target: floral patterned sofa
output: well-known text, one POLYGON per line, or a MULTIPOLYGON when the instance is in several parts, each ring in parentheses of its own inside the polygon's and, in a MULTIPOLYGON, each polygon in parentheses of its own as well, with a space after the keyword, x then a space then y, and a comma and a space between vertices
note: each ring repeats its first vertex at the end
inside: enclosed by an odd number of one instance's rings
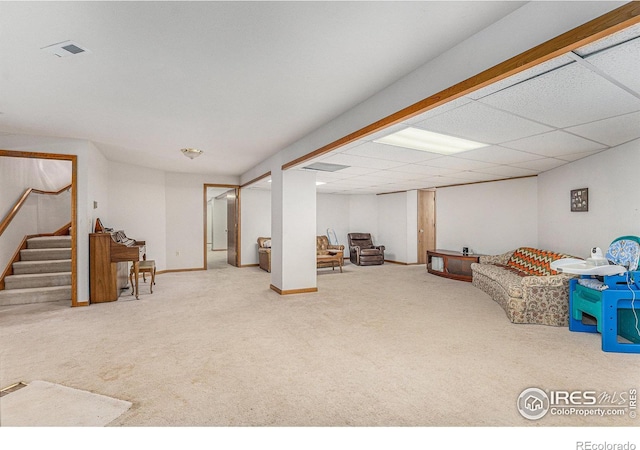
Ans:
POLYGON ((550 262, 563 258, 576 258, 565 254, 527 247, 521 247, 515 250, 499 255, 479 257, 479 262, 471 265, 473 285, 487 293, 504 309, 509 320, 514 323, 525 323, 558 326, 568 326, 568 317, 569 279, 575 276, 568 274, 560 274, 550 269, 550 262))

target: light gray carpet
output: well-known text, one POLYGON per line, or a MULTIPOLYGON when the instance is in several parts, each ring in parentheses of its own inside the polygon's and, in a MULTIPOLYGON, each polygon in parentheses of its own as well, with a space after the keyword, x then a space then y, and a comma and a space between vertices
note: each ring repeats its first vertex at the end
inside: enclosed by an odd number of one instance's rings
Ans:
POLYGON ((637 426, 639 421, 625 417, 550 416, 535 422, 522 418, 516 408, 517 398, 525 388, 588 390, 620 392, 639 387, 640 355, 601 352, 599 334, 572 333, 566 328, 511 324, 496 302, 470 284, 429 275, 423 266, 393 265, 358 267, 347 264, 343 273, 321 268, 318 273, 318 293, 281 296, 269 289, 270 275, 257 267, 161 274, 152 295, 142 286, 139 301, 125 294, 118 301, 71 309, 65 304, 11 306, 0 309, 0 387, 20 381, 44 380, 128 401, 134 406, 110 424, 117 426, 439 426, 521 426, 637 426))
POLYGON ((121 415, 131 407, 131 403, 121 400, 44 381, 35 380, 23 387, 0 398, 0 426, 7 427, 35 426, 39 427, 62 426, 88 426, 92 427, 105 426, 121 415))

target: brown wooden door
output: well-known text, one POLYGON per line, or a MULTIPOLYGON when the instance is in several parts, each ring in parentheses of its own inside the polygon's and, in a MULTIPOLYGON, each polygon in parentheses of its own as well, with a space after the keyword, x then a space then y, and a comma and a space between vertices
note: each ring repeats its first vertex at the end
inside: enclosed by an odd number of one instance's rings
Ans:
POLYGON ((232 189, 227 192, 227 258, 228 264, 238 267, 238 254, 237 250, 238 236, 238 224, 237 220, 238 204, 238 200, 237 189, 232 189))
POLYGON ((418 246, 418 264, 426 264, 427 260, 426 250, 435 250, 435 190, 418 190, 418 228, 417 232, 418 246))

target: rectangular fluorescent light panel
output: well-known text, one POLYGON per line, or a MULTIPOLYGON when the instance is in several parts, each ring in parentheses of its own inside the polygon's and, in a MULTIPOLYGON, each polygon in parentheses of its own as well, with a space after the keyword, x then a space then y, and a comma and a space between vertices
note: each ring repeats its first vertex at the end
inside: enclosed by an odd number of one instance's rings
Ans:
POLYGON ((376 140, 373 142, 417 150, 447 155, 463 152, 488 146, 488 144, 481 143, 428 131, 413 127, 409 127, 376 140))

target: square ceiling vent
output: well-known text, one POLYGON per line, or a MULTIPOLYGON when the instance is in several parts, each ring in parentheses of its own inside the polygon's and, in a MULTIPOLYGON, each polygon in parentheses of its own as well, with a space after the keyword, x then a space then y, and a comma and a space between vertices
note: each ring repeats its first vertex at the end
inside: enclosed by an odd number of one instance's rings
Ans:
POLYGON ((72 41, 66 41, 55 44, 41 48, 42 50, 53 54, 59 57, 64 57, 76 55, 82 53, 90 53, 90 51, 77 43, 72 41))

